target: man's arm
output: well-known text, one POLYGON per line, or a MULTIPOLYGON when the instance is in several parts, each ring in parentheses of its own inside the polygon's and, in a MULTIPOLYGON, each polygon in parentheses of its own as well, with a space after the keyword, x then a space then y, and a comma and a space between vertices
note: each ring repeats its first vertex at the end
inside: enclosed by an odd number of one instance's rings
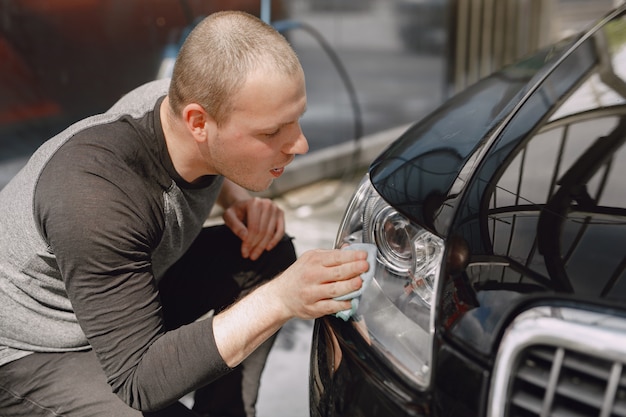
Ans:
MULTIPOLYGON (((231 367, 236 366, 291 318, 313 319, 328 314, 332 314, 351 307, 350 301, 336 301, 332 298, 360 289, 363 281, 358 277, 368 269, 365 251, 316 250, 305 253, 289 268, 272 281, 260 287, 214 318, 213 329, 216 345, 226 364, 231 367)), ((242 256, 254 259, 277 244, 284 233, 284 212, 268 199, 253 198, 242 188, 225 178, 218 204, 225 208, 224 221, 242 240, 242 256)))
MULTIPOLYGON (((161 191, 156 183, 154 189, 126 164, 85 147, 80 140, 66 144, 48 163, 39 181, 35 199, 35 213, 40 222, 42 235, 55 257, 72 309, 81 328, 97 355, 113 391, 129 405, 143 411, 154 411, 176 401, 185 394, 201 387, 230 371, 223 361, 214 341, 211 317, 165 333, 158 290, 152 267, 152 252, 161 240, 165 219, 158 204, 161 191)), ((56 317, 70 317, 70 311, 63 310, 56 317)), ((97 147, 97 151, 106 152, 105 147, 97 147)))
POLYGON ((289 268, 276 278, 257 289, 215 317, 213 323, 213 333, 218 350, 226 364, 230 367, 236 366, 291 318, 311 319, 351 308, 351 301, 337 301, 332 298, 360 289, 363 281, 358 277, 368 269, 367 254, 363 251, 314 250, 305 253, 289 268))

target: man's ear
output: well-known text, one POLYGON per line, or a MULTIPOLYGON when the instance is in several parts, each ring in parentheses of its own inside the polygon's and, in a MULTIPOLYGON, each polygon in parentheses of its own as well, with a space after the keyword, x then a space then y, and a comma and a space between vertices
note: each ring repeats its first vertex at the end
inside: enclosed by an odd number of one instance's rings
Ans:
POLYGON ((206 136, 212 135, 216 128, 216 124, 213 118, 205 111, 203 107, 196 103, 191 103, 184 107, 182 112, 183 120, 188 131, 189 131, 196 141, 206 141, 210 138, 206 136))

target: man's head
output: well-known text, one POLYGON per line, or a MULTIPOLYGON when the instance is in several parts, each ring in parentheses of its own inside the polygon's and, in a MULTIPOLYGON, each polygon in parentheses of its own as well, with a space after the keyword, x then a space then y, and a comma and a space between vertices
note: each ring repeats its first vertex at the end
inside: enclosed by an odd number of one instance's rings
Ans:
POLYGON ((238 11, 226 11, 211 14, 199 23, 189 35, 179 53, 174 67, 169 94, 169 101, 174 113, 178 115, 186 104, 194 102, 199 104, 220 124, 226 121, 232 108, 231 99, 243 85, 249 74, 259 69, 264 69, 286 77, 297 75, 303 71, 295 53, 285 38, 272 27, 254 16, 238 11))
POLYGON ((295 156, 308 151, 308 144, 301 130, 299 121, 306 108, 306 93, 304 73, 295 53, 283 36, 274 29, 257 18, 242 12, 220 12, 205 18, 190 34, 181 50, 175 66, 167 101, 172 123, 164 127, 170 155, 178 172, 188 181, 193 181, 205 175, 221 175, 249 190, 261 191, 269 187, 274 179, 280 176, 295 156))

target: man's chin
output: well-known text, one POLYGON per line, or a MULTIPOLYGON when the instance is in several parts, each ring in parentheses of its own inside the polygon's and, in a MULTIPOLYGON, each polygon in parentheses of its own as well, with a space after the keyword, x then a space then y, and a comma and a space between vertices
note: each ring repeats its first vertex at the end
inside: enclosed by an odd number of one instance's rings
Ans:
POLYGON ((246 184, 238 184, 247 190, 251 192, 255 192, 257 193, 266 191, 270 188, 274 181, 274 179, 269 179, 268 181, 264 182, 253 182, 246 184))

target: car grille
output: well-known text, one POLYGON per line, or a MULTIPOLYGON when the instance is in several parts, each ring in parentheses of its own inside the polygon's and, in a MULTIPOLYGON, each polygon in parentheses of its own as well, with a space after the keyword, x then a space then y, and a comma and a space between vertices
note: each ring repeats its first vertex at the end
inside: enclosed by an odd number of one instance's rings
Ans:
POLYGON ((605 359, 555 346, 533 346, 524 351, 517 369, 513 370, 514 379, 510 394, 508 415, 513 416, 541 416, 545 407, 545 415, 554 416, 626 416, 626 379, 622 372, 622 363, 605 359))
POLYGON ((496 361, 493 376, 488 416, 493 417, 566 417, 590 416, 609 417, 626 416, 626 373, 623 369, 626 362, 626 321, 618 317, 565 308, 542 308, 528 311, 518 318, 506 331, 496 361))

